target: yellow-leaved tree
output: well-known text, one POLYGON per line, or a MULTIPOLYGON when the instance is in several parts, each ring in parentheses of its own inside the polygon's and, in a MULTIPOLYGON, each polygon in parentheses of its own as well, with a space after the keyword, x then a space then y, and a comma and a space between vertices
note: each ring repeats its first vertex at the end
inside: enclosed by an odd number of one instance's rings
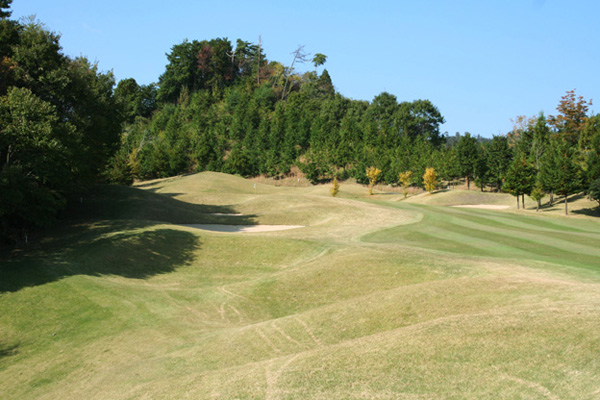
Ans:
POLYGON ((369 195, 373 195, 372 191, 373 187, 377 182, 382 171, 379 169, 375 167, 368 167, 366 170, 366 174, 369 180, 369 187, 368 185, 369 191, 369 195))
POLYGON ((399 180, 402 190, 403 195, 404 193, 404 198, 406 198, 408 194, 408 188, 410 185, 413 173, 411 172, 413 171, 406 171, 399 174, 399 180))
POLYGON ((426 172, 423 176, 423 180, 424 184, 426 190, 430 193, 436 188, 438 182, 437 178, 438 178, 434 168, 426 168, 426 172))
POLYGON ((338 194, 340 187, 339 183, 338 182, 337 177, 334 177, 332 184, 332 189, 331 187, 330 191, 333 197, 336 197, 337 193, 338 194))

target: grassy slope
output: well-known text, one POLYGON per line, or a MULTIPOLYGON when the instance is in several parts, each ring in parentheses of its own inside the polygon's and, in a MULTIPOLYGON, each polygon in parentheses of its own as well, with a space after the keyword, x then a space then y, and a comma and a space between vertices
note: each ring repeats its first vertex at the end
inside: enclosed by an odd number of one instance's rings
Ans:
MULTIPOLYGON (((141 188, 112 188, 84 201, 72 223, 24 252, 2 259, 0 275, 0 398, 79 399, 181 398, 354 399, 489 399, 506 398, 549 399, 594 399, 600 397, 600 252, 597 248, 600 224, 594 219, 545 217, 481 210, 458 209, 390 200, 384 194, 366 200, 359 185, 342 185, 341 199, 328 197, 328 186, 298 188, 263 185, 222 174, 205 173, 143 184, 141 188), (306 228, 271 233, 238 235, 206 232, 173 225, 186 222, 303 224, 306 228), (245 214, 237 217, 213 216, 214 212, 245 214)), ((468 194, 444 193, 443 203, 477 201, 468 194)), ((435 194, 419 202, 432 204, 435 194)))

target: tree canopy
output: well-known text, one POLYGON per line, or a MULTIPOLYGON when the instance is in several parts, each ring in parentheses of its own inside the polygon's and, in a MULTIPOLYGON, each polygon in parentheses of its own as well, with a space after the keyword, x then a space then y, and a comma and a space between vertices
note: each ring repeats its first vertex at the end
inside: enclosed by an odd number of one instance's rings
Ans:
POLYGON ((82 57, 73 59, 63 54, 59 42, 60 36, 49 31, 40 23, 31 19, 23 23, 2 19, 2 37, 8 39, 1 48, 0 89, 0 189, 2 193, 0 211, 1 240, 15 241, 29 229, 48 224, 66 202, 67 193, 82 189, 98 180, 110 158, 118 147, 121 124, 121 112, 113 96, 114 78, 111 73, 103 73, 82 57))

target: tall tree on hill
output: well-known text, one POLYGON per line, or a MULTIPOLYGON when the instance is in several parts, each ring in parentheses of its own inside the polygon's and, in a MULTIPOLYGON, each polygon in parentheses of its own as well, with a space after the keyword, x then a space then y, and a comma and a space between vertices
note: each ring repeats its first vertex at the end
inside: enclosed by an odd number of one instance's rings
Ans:
POLYGON ((234 62, 240 76, 248 78, 256 77, 259 87, 261 82, 260 81, 261 69, 266 63, 266 58, 259 40, 259 45, 257 45, 237 38, 234 54, 234 62))
POLYGON ((549 122, 561 136, 565 138, 571 145, 575 144, 579 141, 579 137, 588 119, 587 111, 592 104, 592 100, 588 101, 581 96, 576 96, 575 90, 570 90, 563 96, 557 107, 558 115, 554 116, 549 116, 549 122))
POLYGON ((238 76, 238 70, 233 61, 229 56, 233 51, 231 42, 226 38, 216 38, 204 43, 198 55, 198 68, 202 75, 202 82, 201 87, 217 88, 221 90, 232 83, 238 76))
POLYGON ((446 121, 438 109, 428 100, 416 100, 411 102, 403 102, 399 104, 396 117, 399 122, 399 127, 401 130, 402 134, 406 135, 413 139, 418 136, 422 136, 435 147, 439 146, 444 141, 439 131, 439 125, 446 121))
POLYGON ((396 139, 399 134, 399 129, 395 115, 398 109, 398 105, 396 96, 386 92, 383 92, 374 97, 366 112, 364 123, 369 126, 365 133, 366 135, 365 140, 369 145, 376 146, 383 146, 387 138, 396 139))
POLYGON ((315 67, 315 74, 316 72, 318 67, 326 63, 327 57, 326 55, 320 53, 316 53, 313 58, 312 61, 312 62, 315 67))
POLYGON ((321 95, 325 97, 331 97, 335 95, 335 90, 331 78, 327 69, 324 69, 322 73, 319 77, 317 81, 317 92, 321 95))
POLYGON ((201 42, 195 40, 190 42, 186 39, 181 44, 175 45, 171 48, 171 52, 167 55, 168 63, 164 72, 159 78, 159 85, 158 98, 159 102, 175 102, 179 97, 181 90, 185 87, 194 92, 198 87, 200 78, 198 68, 198 62, 197 58, 202 48, 201 42))
POLYGON ((288 93, 287 88, 288 90, 289 82, 290 78, 293 73, 295 64, 298 63, 305 63, 308 59, 308 54, 304 50, 305 46, 301 45, 292 53, 294 57, 290 66, 290 67, 284 69, 285 80, 282 92, 281 99, 285 99, 288 93))

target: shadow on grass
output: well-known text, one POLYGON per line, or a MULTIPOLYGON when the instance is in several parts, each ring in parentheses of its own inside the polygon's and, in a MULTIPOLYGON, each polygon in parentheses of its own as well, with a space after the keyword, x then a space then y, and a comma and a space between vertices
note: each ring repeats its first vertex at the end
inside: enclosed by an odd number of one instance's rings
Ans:
POLYGON ((81 197, 74 197, 64 216, 55 227, 42 232, 28 244, 0 253, 0 292, 14 292, 23 288, 45 284, 73 275, 88 275, 92 276, 113 275, 136 279, 144 279, 159 274, 167 273, 192 262, 201 245, 198 234, 172 228, 157 226, 164 224, 208 224, 253 225, 255 220, 255 215, 216 215, 212 214, 236 214, 236 210, 229 206, 210 206, 188 203, 175 199, 169 195, 158 194, 131 187, 106 185, 97 187, 91 192, 81 197))
POLYGON ((8 345, 0 344, 0 359, 11 356, 16 355, 18 352, 18 345, 8 345))
POLYGON ((600 207, 594 207, 596 208, 574 210, 570 212, 574 213, 572 214, 577 214, 595 217, 600 217, 600 207))
POLYGON ((151 227, 126 230, 126 225, 110 224, 111 228, 118 229, 118 233, 107 233, 108 226, 99 226, 80 227, 72 234, 38 246, 32 251, 27 251, 15 255, 2 263, 0 270, 0 292, 14 292, 26 287, 41 285, 74 275, 87 275, 91 276, 114 275, 136 279, 144 279, 156 275, 174 271, 178 267, 190 264, 193 260, 195 252, 201 248, 201 242, 199 237, 189 232, 172 229, 155 229, 151 227))
POLYGON ((233 218, 231 216, 214 214, 238 214, 232 206, 222 205, 206 205, 189 203, 175 199, 176 193, 162 194, 151 191, 132 187, 113 185, 99 185, 91 192, 81 196, 73 196, 70 200, 70 206, 64 214, 65 220, 70 221, 93 220, 137 220, 166 222, 176 224, 200 224, 204 223, 237 224, 246 225, 254 223, 256 215, 244 215, 233 218))

